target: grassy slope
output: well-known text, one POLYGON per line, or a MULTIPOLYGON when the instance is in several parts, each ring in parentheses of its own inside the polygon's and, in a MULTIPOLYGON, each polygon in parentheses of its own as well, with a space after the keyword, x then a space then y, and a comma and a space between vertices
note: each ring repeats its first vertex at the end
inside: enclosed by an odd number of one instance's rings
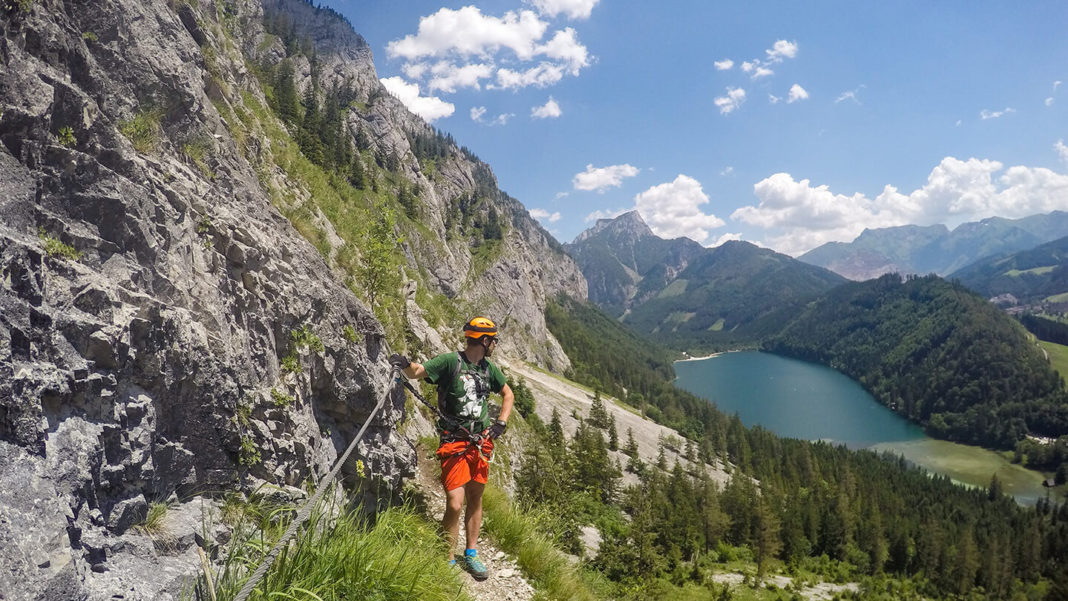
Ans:
POLYGON ((1068 346, 1058 344, 1044 341, 1039 341, 1039 345, 1049 354, 1050 365, 1068 382, 1068 346))

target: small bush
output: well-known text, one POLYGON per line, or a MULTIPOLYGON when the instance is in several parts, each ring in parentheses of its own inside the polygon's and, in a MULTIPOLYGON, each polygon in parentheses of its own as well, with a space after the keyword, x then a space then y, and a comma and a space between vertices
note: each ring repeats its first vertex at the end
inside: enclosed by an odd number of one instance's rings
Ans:
POLYGON ((239 463, 244 466, 249 467, 261 463, 262 461, 260 450, 251 436, 242 436, 241 441, 241 445, 239 455, 239 463))
POLYGON ((356 332, 354 328, 350 325, 346 325, 343 329, 343 335, 346 340, 351 344, 355 344, 358 340, 356 332))
POLYGON ((281 368, 283 372, 294 374, 298 374, 302 372, 302 367, 296 354, 290 354, 282 358, 281 368))
POLYGON ((316 352, 323 352, 325 348, 319 336, 315 334, 306 323, 300 329, 291 331, 291 340, 298 349, 302 349, 306 348, 316 352))
POLYGON ((77 140, 70 126, 63 126, 58 133, 58 141, 64 146, 70 148, 77 145, 77 140))
POLYGON ((93 32, 84 32, 82 35, 83 40, 89 41, 94 43, 98 41, 97 35, 93 32))
POLYGON ((273 405, 280 408, 287 407, 295 402, 295 397, 281 392, 276 389, 272 388, 270 392, 273 405))
POLYGON ((82 254, 73 247, 48 234, 42 227, 38 233, 39 239, 43 242, 45 251, 50 257, 62 258, 67 260, 76 261, 80 260, 82 254))

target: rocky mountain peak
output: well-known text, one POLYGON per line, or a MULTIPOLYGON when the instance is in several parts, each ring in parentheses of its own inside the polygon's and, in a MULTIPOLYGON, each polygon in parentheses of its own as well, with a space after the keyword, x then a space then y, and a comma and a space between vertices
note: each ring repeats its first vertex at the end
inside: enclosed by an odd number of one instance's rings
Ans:
POLYGON ((638 210, 632 210, 613 218, 598 219, 594 226, 584 231, 577 236, 572 245, 598 237, 610 237, 616 240, 625 239, 636 240, 655 235, 642 218, 638 210))

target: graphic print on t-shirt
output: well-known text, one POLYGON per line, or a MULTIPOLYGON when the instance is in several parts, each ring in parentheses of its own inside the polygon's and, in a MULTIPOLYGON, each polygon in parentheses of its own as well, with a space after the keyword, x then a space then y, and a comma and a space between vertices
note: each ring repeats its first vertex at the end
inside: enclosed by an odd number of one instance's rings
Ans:
POLYGON ((460 401, 459 417, 477 418, 481 417, 482 406, 488 391, 486 386, 481 377, 471 373, 466 372, 459 375, 459 378, 465 389, 465 395, 460 401))

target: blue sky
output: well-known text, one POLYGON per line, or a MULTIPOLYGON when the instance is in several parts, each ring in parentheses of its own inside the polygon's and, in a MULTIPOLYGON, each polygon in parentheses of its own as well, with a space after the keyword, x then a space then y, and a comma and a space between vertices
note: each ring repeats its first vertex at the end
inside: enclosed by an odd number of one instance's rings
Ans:
POLYGON ((346 15, 372 48, 379 77, 405 104, 491 165, 502 189, 520 200, 559 241, 568 242, 598 219, 636 208, 657 234, 668 238, 686 235, 710 247, 728 239, 743 239, 795 255, 831 240, 851 241, 866 227, 943 223, 952 226, 994 215, 1014 218, 1068 207, 1068 2, 1006 2, 648 2, 601 0, 488 0, 484 2, 331 0, 324 3, 346 15))

